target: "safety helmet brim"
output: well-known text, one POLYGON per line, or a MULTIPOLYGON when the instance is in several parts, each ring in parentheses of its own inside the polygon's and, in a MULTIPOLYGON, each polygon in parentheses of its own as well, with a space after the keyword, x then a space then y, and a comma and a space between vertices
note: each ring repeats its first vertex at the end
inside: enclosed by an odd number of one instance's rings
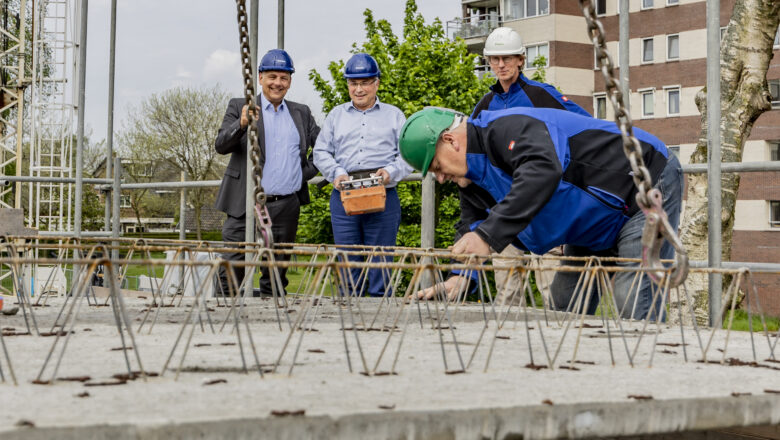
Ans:
POLYGON ((423 177, 427 175, 428 170, 436 152, 436 145, 442 133, 451 126, 459 113, 453 110, 436 107, 428 107, 409 117, 402 128, 399 140, 399 148, 402 158, 411 166, 422 173, 423 177))

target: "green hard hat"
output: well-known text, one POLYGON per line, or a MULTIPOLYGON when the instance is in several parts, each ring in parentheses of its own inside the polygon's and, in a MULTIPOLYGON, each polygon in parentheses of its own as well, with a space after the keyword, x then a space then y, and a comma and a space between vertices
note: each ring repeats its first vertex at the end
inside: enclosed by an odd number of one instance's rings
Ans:
POLYGON ((436 107, 427 107, 411 115, 402 128, 399 140, 399 145, 401 156, 409 165, 418 170, 425 176, 436 151, 436 144, 441 133, 452 125, 456 115, 461 114, 454 110, 436 107))

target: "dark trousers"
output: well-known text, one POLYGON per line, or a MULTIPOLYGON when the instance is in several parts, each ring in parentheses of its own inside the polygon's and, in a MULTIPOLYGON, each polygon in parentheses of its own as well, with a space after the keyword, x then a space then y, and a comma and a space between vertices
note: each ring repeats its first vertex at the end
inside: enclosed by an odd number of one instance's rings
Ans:
MULTIPOLYGON (((395 188, 388 188, 386 194, 386 203, 385 210, 381 212, 350 216, 346 214, 338 190, 333 190, 330 201, 331 217, 335 244, 379 246, 395 246, 401 219, 401 209, 398 195, 395 188)), ((371 269, 368 273, 368 293, 372 296, 383 296, 385 292, 385 286, 391 272, 386 269, 371 269)), ((364 292, 360 290, 364 283, 360 278, 361 269, 351 269, 351 276, 348 281, 349 294, 362 296, 364 292)), ((373 257, 372 262, 389 262, 392 258, 386 257, 373 257)), ((364 258, 358 256, 350 256, 350 260, 359 261, 364 258)))
MULTIPOLYGON (((293 194, 289 196, 266 204, 272 223, 273 239, 275 243, 295 242, 300 211, 300 204, 297 195, 293 194)), ((223 242, 245 242, 245 216, 233 217, 228 215, 223 225, 222 234, 223 242)), ((262 295, 268 296, 272 295, 271 274, 268 268, 261 268, 260 291, 262 295)), ((224 269, 220 267, 219 279, 222 295, 229 296, 228 279, 224 269)), ((244 253, 223 253, 222 258, 226 260, 237 261, 242 261, 246 258, 244 253)), ((239 285, 243 279, 245 272, 244 268, 233 267, 239 285)), ((286 269, 278 268, 284 288, 289 284, 286 276, 286 269)), ((289 256, 275 255, 276 261, 284 261, 289 260, 289 256)))

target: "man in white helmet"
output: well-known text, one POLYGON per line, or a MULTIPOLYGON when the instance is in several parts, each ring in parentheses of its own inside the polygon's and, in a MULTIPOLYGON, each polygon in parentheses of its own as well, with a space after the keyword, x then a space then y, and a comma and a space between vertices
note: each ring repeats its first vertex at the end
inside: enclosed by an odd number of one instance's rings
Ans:
MULTIPOLYGON (((588 112, 561 93, 552 85, 531 80, 521 73, 526 61, 525 50, 520 34, 508 27, 499 27, 492 31, 486 40, 483 54, 496 78, 496 82, 477 104, 471 116, 475 120, 483 110, 500 110, 517 107, 551 108, 570 111, 585 116, 591 116, 588 112)), ((474 229, 479 222, 487 218, 488 210, 497 203, 490 194, 464 177, 458 179, 461 216, 456 226, 455 242, 464 234, 474 229)), ((497 303, 502 304, 512 300, 518 301, 519 276, 516 272, 511 280, 507 281, 508 271, 496 270, 497 303)), ((472 274, 472 282, 467 283, 458 271, 453 271, 451 276, 445 283, 445 289, 452 294, 468 285, 472 287, 476 285, 476 277, 472 274)), ((511 266, 513 258, 524 253, 515 244, 505 248, 501 255, 504 259, 494 256, 493 264, 498 267, 511 266)), ((548 293, 552 274, 535 271, 536 284, 543 293, 548 293)), ((421 295, 433 296, 434 288, 425 290, 421 295)), ((561 255, 557 248, 551 252, 556 255, 561 255)))

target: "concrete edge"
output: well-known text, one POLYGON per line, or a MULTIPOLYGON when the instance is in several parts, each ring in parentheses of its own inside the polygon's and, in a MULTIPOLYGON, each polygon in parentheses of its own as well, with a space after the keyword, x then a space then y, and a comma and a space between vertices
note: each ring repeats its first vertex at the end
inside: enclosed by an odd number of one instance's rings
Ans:
POLYGON ((164 423, 74 426, 68 427, 29 427, 0 431, 0 440, 33 440, 55 438, 64 440, 107 439, 221 439, 225 438, 244 439, 266 438, 271 439, 361 439, 365 438, 394 440, 407 439, 544 439, 657 434, 751 426, 780 424, 780 395, 763 395, 716 398, 632 401, 624 402, 526 406, 464 410, 416 411, 386 411, 335 416, 299 416, 246 418, 177 423, 164 423))

